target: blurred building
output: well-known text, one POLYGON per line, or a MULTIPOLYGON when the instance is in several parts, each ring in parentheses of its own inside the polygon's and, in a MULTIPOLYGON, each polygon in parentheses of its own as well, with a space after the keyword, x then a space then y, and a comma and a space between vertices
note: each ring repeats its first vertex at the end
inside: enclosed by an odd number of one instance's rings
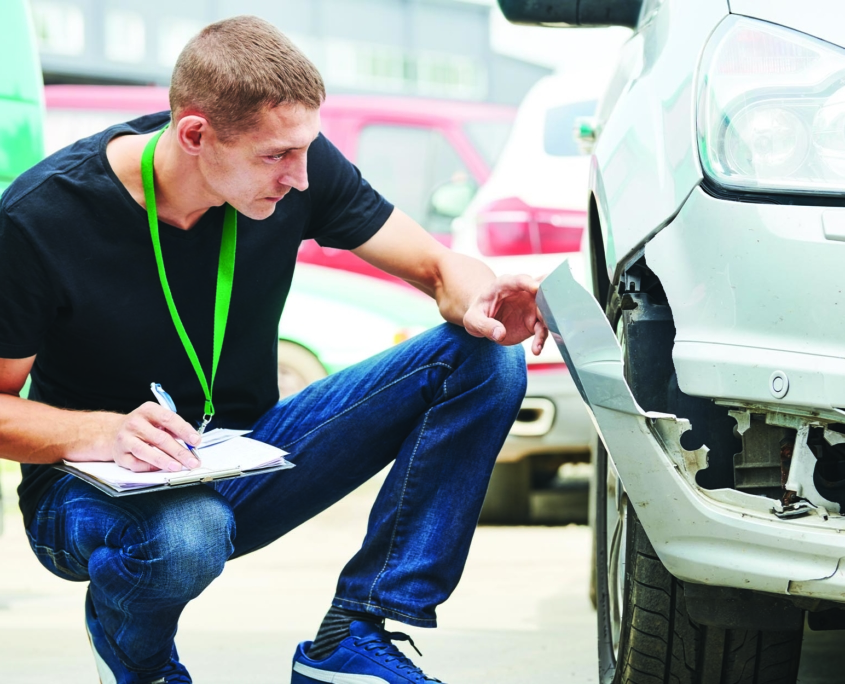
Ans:
POLYGON ((174 61, 187 40, 206 24, 235 14, 255 14, 272 22, 291 38, 318 66, 330 92, 410 95, 517 104, 531 85, 550 70, 538 65, 494 53, 490 48, 489 29, 490 6, 457 0, 179 0, 30 0, 46 83, 114 83, 167 85, 174 61))

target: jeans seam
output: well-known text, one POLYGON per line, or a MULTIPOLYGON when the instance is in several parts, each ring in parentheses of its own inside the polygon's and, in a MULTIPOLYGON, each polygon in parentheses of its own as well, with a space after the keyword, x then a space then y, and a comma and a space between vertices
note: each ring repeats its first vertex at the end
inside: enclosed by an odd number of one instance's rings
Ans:
MULTIPOLYGON (((426 413, 419 435, 409 462, 398 506, 393 530, 387 551, 384 565, 374 579, 368 595, 368 602, 372 602, 376 585, 383 575, 387 568, 391 557, 403 509, 407 486, 420 444, 424 436, 431 410, 431 407, 426 413)), ((443 386, 444 396, 448 398, 448 381, 444 379, 443 386)))
POLYGON ((376 585, 383 575, 390 561, 398 527, 402 512, 408 482, 418 449, 421 440, 424 434, 428 420, 430 409, 426 413, 422 428, 413 452, 410 459, 403 484, 402 492, 398 503, 394 525, 384 564, 382 568, 376 576, 371 586, 367 601, 371 602, 373 594, 376 585))
POLYGON ((448 364, 441 362, 435 362, 416 369, 398 378, 381 388, 369 394, 354 404, 315 427, 292 442, 286 444, 282 447, 287 450, 298 442, 306 438, 322 428, 360 406, 379 394, 402 381, 422 371, 439 366, 441 366, 452 372, 455 370, 448 364))

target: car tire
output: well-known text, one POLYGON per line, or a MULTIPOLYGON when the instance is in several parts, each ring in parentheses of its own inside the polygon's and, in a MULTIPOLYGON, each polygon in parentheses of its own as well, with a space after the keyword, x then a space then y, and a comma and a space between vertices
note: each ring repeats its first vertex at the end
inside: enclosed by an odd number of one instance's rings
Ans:
POLYGON ((281 339, 278 343, 278 360, 277 364, 279 392, 281 398, 294 394, 313 382, 327 376, 327 371, 314 354, 299 344, 281 339))
POLYGON ((598 483, 596 502, 597 584, 600 684, 796 684, 803 631, 756 631, 705 626, 693 621, 686 610, 683 583, 670 574, 655 552, 623 489, 605 449, 601 445, 597 452, 596 472, 598 483), (614 520, 611 515, 614 510, 618 513, 614 520))

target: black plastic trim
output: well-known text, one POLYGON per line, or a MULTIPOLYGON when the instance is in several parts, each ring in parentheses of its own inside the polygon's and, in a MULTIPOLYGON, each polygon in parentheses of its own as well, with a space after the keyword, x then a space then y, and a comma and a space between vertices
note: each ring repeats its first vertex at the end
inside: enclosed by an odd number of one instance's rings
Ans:
POLYGON ((845 192, 840 196, 828 196, 794 193, 786 194, 766 192, 741 191, 725 188, 705 175, 701 185, 702 190, 709 195, 717 199, 730 201, 761 204, 834 207, 845 207, 845 192))

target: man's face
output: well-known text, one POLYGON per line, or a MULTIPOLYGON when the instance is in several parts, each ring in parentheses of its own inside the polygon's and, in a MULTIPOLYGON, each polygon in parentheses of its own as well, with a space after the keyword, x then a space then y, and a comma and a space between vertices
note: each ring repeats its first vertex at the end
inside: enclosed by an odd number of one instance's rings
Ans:
POLYGON ((225 143, 213 139, 200 156, 199 163, 209 192, 216 198, 229 203, 243 215, 256 220, 266 219, 273 214, 276 204, 293 188, 302 192, 308 188, 307 165, 307 151, 312 141, 317 137, 320 127, 319 111, 296 104, 265 108, 260 115, 258 125, 225 143))

